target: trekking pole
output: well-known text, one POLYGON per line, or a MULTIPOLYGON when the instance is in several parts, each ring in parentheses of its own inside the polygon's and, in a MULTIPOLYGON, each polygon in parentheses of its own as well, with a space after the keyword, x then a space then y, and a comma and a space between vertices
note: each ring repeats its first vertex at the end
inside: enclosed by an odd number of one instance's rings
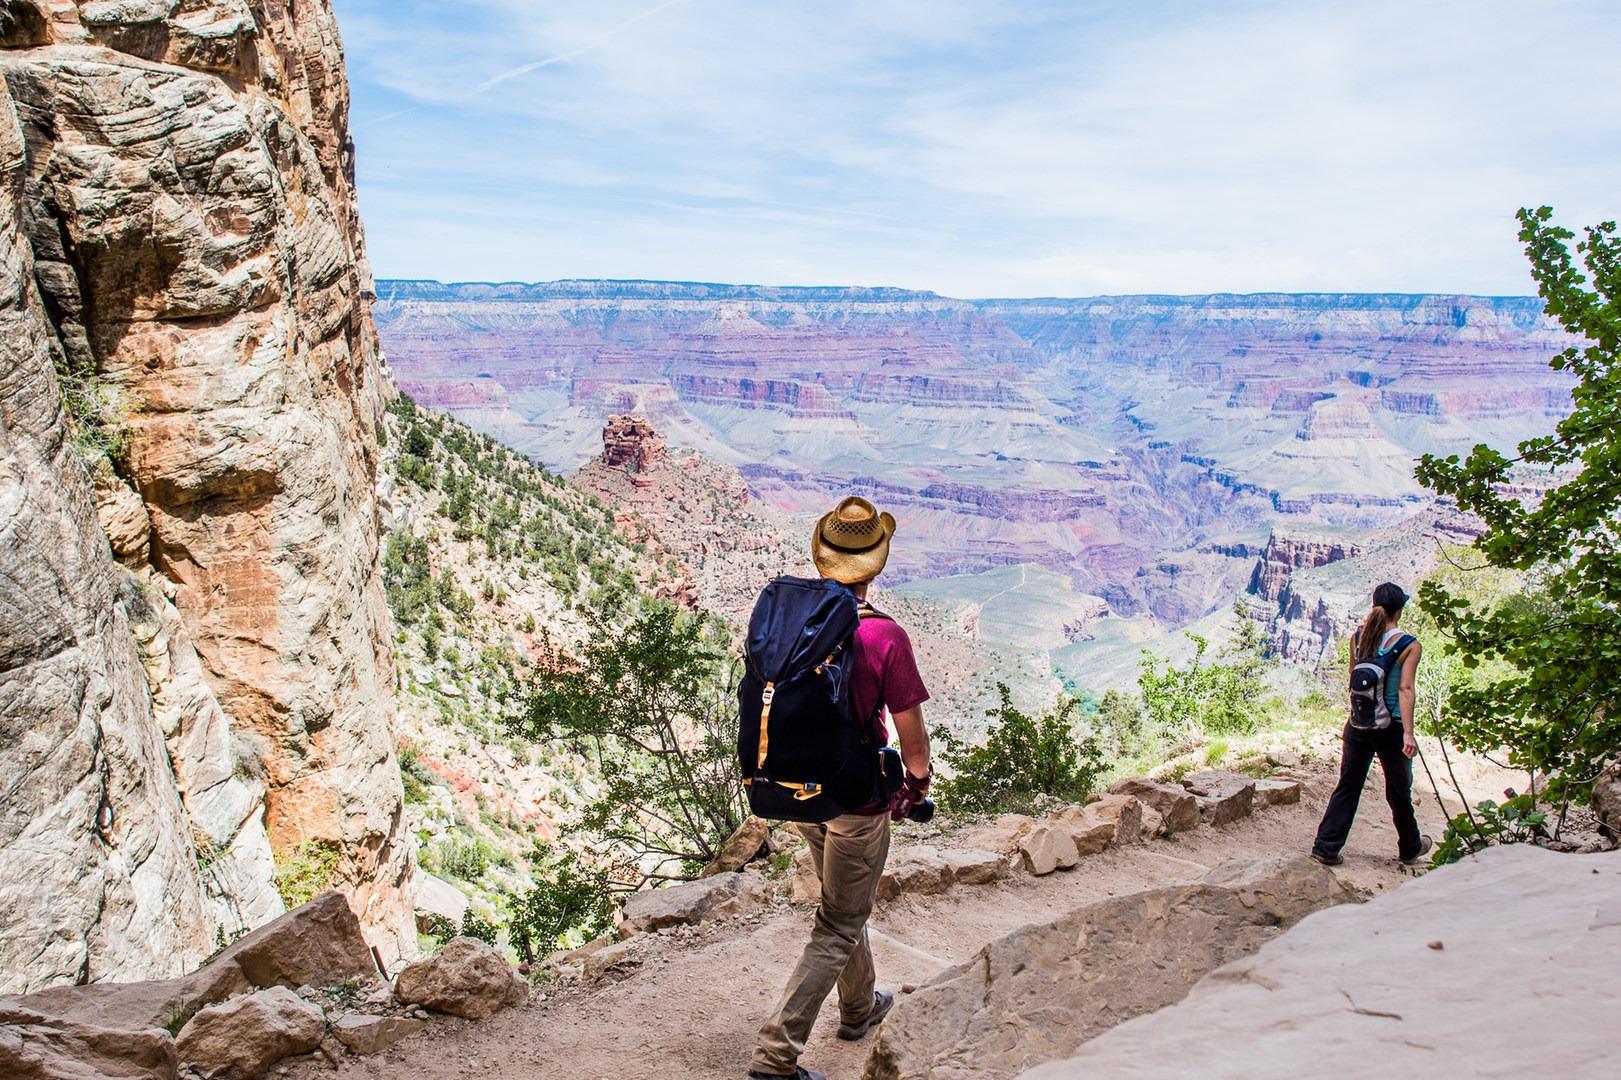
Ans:
POLYGON ((1442 813, 1443 820, 1450 822, 1451 818, 1439 793, 1439 787, 1428 765, 1427 760, 1423 754, 1422 750, 1415 737, 1415 746, 1417 750, 1417 755, 1431 784, 1432 792, 1442 813))

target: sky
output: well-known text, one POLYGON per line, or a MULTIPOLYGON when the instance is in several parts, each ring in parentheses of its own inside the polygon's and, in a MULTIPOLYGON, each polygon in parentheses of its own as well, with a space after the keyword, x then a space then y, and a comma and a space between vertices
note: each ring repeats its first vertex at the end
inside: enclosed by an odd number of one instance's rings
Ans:
POLYGON ((333 0, 346 47, 363 219, 377 277, 477 281, 633 278, 758 284, 898 286, 963 298, 1270 291, 1425 292, 1521 295, 1535 292, 1516 235, 1515 209, 1549 203, 1570 228, 1621 217, 1621 6, 1610 0, 814 0, 333 0))

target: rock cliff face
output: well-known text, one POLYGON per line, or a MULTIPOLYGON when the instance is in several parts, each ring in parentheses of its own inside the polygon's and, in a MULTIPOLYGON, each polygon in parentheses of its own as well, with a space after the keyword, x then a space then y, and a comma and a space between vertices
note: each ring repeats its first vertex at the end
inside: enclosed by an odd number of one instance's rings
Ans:
POLYGON ((1 553, 7 604, 23 604, 0 635, 26 634, 0 661, 8 790, 0 820, 0 966, 9 990, 61 981, 172 975, 214 949, 217 939, 278 911, 269 854, 337 850, 335 879, 386 956, 410 949, 409 850, 401 831, 401 787, 391 741, 392 665, 378 565, 377 427, 388 390, 369 315, 370 281, 355 204, 341 45, 327 0, 138 0, 122 4, 11 1, 0 7, 9 221, 1 222, 6 255, 5 479, 18 510, 1 553), (68 425, 50 358, 65 372, 117 392, 123 445, 97 464, 94 489, 65 443, 68 425), (69 909, 42 900, 67 880, 83 900, 69 909))

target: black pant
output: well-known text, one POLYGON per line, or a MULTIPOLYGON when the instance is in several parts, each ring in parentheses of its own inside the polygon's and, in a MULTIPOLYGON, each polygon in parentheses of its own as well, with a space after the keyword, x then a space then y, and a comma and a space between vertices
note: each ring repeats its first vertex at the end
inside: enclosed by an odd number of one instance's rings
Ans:
POLYGON ((1412 781, 1411 760, 1402 752, 1403 730, 1400 721, 1395 721, 1383 730, 1363 730, 1347 725, 1343 733, 1343 748, 1339 781, 1328 803, 1313 846, 1314 853, 1331 857, 1339 854, 1349 835, 1372 760, 1377 755, 1384 773, 1386 797, 1398 836, 1398 857, 1404 859, 1416 856, 1422 844, 1411 795, 1412 781))

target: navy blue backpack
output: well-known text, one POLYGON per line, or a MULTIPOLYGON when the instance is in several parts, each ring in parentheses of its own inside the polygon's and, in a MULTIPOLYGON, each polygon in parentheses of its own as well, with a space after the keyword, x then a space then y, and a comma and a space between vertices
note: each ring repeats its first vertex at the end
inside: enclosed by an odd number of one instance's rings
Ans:
POLYGON ((760 593, 749 623, 745 673, 739 688, 738 757, 752 812, 761 818, 819 823, 882 800, 886 802, 901 783, 902 769, 898 751, 873 745, 874 717, 856 717, 851 707, 849 689, 855 632, 863 614, 848 587, 830 579, 783 576, 771 581, 760 593))

